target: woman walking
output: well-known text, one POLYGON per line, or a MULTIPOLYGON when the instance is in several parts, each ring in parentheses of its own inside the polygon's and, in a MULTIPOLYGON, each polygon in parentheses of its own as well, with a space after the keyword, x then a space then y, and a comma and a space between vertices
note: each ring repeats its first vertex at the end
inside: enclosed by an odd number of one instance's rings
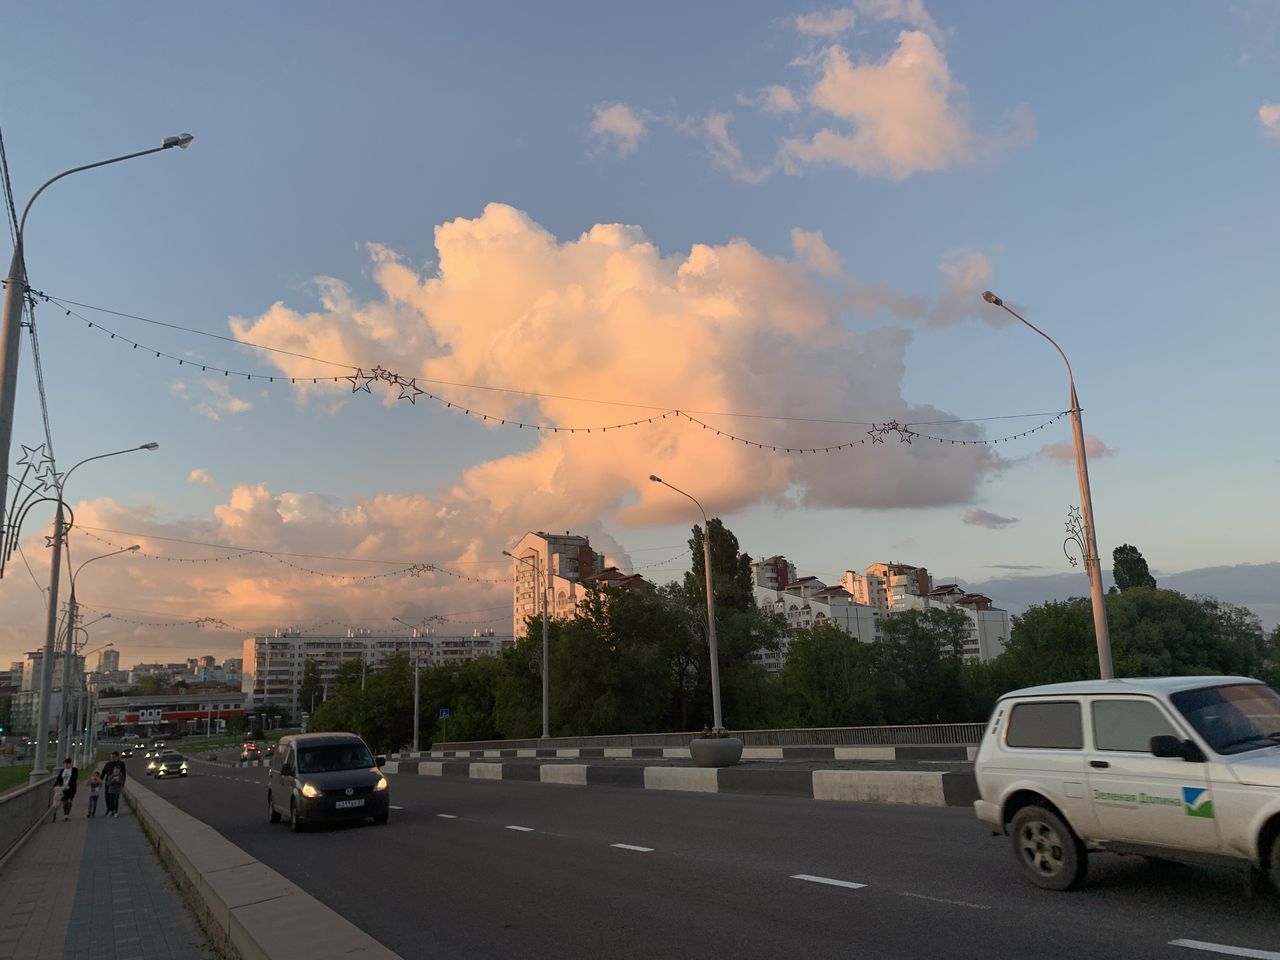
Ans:
POLYGON ((111 760, 104 765, 102 772, 102 777, 105 783, 106 801, 106 817, 117 817, 118 813, 120 796, 126 776, 125 765, 118 751, 113 751, 111 760))

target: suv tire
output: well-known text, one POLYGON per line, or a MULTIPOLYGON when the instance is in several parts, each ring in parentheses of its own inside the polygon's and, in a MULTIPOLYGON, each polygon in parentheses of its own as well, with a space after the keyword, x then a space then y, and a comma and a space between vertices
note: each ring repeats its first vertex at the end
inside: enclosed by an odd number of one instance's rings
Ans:
POLYGON ((289 824, 292 831, 296 833, 303 832, 304 826, 298 814, 296 800, 291 799, 290 804, 290 815, 289 824))
POLYGON ((1272 839, 1271 847, 1268 866, 1268 871, 1271 882, 1277 892, 1280 893, 1280 835, 1272 839))
POLYGON ((1036 885, 1044 889, 1062 891, 1073 889, 1083 881, 1087 872, 1087 852, 1077 836, 1058 814, 1041 805, 1029 805, 1019 810, 1014 816, 1009 829, 1015 855, 1025 874, 1036 885))

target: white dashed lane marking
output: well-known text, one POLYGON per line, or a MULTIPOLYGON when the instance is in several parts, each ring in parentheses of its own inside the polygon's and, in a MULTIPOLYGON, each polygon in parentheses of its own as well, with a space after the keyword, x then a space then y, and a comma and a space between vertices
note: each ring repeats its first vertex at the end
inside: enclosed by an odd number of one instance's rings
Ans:
POLYGON ((852 889, 860 889, 866 887, 866 884, 812 875, 800 874, 790 876, 790 878, 794 879, 852 889))
POLYGON ((534 828, 516 825, 507 825, 504 829, 521 832, 534 832, 534 828))
POLYGON ((405 807, 394 805, 389 805, 391 810, 403 810, 404 808, 405 807))
POLYGON ((899 895, 907 897, 979 910, 991 910, 991 906, 978 904, 964 901, 942 898, 909 892, 900 892, 899 895))
POLYGON ((456 815, 449 814, 445 813, 438 813, 436 816, 440 818, 449 819, 458 819, 456 815))
POLYGON ((653 852, 653 848, 622 843, 615 843, 610 845, 614 848, 637 852, 653 852))
POLYGON ((1176 946, 1208 952, 1257 960, 1280 960, 1280 953, 1256 949, 1239 947, 1188 939, 1178 939, 1169 942, 1169 945, 1176 946))

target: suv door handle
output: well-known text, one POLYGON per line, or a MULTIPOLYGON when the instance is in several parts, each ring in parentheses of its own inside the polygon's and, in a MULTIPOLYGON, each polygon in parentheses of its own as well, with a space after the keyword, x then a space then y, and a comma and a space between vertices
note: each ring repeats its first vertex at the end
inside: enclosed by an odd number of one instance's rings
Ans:
POLYGON ((1109 768, 1110 765, 1108 761, 1102 760, 1090 760, 1090 766, 1092 767, 1102 769, 1109 768))

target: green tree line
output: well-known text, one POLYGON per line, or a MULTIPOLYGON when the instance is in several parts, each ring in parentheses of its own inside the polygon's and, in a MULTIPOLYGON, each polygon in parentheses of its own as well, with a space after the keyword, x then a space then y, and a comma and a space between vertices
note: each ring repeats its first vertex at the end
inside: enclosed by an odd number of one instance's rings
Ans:
MULTIPOLYGON (((1019 687, 1098 676, 1090 600, 1084 597, 1041 604, 1014 618, 1006 652, 988 663, 965 663, 962 652, 970 622, 963 612, 943 605, 893 614, 882 621, 882 640, 865 644, 831 624, 793 632, 783 670, 769 675, 753 656, 759 648, 776 650, 786 635, 784 618, 760 610, 754 602, 750 557, 740 552, 734 535, 713 518, 709 528, 724 721, 730 729, 981 721, 1000 694, 1019 687)), ((695 562, 682 582, 636 591, 602 591, 591 593, 577 618, 550 623, 550 734, 554 736, 690 731, 712 723, 701 528, 689 543, 695 562)), ((1140 576, 1106 597, 1116 676, 1242 674, 1280 684, 1280 627, 1267 636, 1256 617, 1243 607, 1146 585, 1140 576)), ((531 617, 524 637, 500 655, 420 670, 421 744, 441 740, 440 709, 449 708, 448 740, 529 739, 541 734, 541 622, 531 617)), ((381 753, 411 743, 413 726, 413 664, 407 655, 396 655, 366 672, 360 662, 346 663, 310 716, 310 730, 357 730, 381 753)), ((314 663, 304 673, 301 706, 308 710, 321 688, 314 663)))

